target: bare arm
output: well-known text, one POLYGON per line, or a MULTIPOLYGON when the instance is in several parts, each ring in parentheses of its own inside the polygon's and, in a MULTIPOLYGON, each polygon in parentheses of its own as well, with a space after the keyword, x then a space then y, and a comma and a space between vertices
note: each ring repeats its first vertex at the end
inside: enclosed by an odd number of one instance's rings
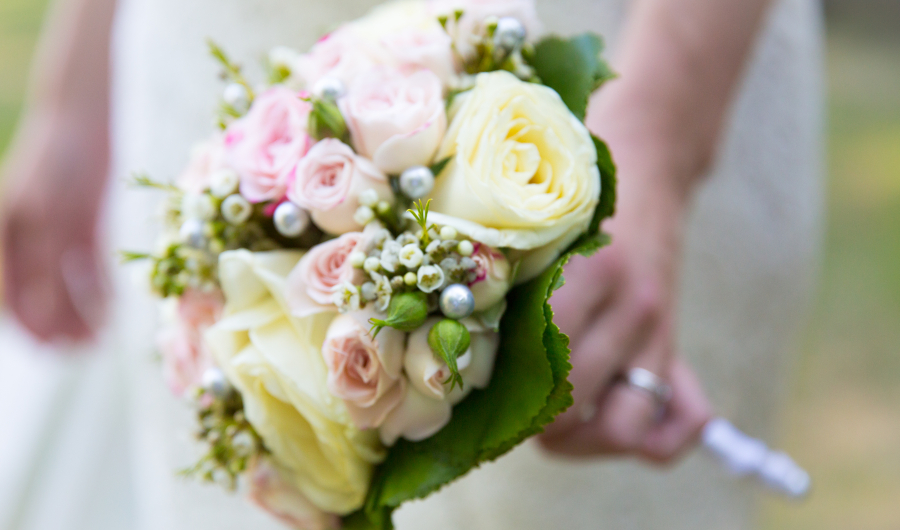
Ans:
POLYGON ((109 157, 109 47, 115 0, 61 0, 54 8, 40 44, 27 108, 3 170, 8 189, 3 221, 6 299, 21 322, 40 338, 47 340, 65 337, 82 338, 90 336, 103 308, 102 275, 96 253, 96 222, 106 180, 109 157))
POLYGON ((765 0, 636 0, 615 66, 621 77, 593 96, 587 125, 609 143, 620 172, 618 212, 605 228, 613 235, 613 244, 592 258, 573 261, 565 273, 570 282, 552 300, 565 330, 571 335, 575 405, 551 427, 541 441, 551 450, 577 455, 629 453, 660 461, 668 461, 692 446, 710 414, 708 402, 691 370, 677 356, 674 337, 676 284, 681 255, 683 217, 693 189, 714 155, 725 117, 769 2, 765 0), (675 392, 663 419, 657 417, 655 404, 648 394, 616 382, 616 376, 633 367, 645 368, 669 380, 675 392), (598 277, 605 279, 597 292, 585 293, 576 286, 595 284, 598 277))

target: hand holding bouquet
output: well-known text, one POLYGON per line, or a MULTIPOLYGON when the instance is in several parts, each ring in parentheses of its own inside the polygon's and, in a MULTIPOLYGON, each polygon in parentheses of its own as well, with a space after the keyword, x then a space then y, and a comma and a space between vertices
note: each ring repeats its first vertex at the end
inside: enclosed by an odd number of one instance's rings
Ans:
POLYGON ((169 195, 161 245, 153 255, 130 254, 152 260, 152 286, 164 299, 164 323, 159 342, 165 375, 173 392, 196 400, 201 438, 210 450, 188 473, 234 486, 242 482, 253 501, 298 529, 391 528, 390 513, 404 501, 422 497, 534 435, 571 403, 567 339, 553 322, 548 297, 563 283, 562 268, 571 255, 592 253, 605 243, 598 226, 614 209, 614 168, 607 148, 582 125, 589 94, 612 75, 600 58, 601 40, 593 35, 535 40, 540 27, 529 1, 413 0, 382 5, 366 17, 339 27, 304 54, 277 47, 268 58, 269 82, 252 85, 217 45, 212 47, 229 80, 219 111, 220 131, 199 148, 175 185, 158 184, 142 176, 138 182, 164 188, 169 195))

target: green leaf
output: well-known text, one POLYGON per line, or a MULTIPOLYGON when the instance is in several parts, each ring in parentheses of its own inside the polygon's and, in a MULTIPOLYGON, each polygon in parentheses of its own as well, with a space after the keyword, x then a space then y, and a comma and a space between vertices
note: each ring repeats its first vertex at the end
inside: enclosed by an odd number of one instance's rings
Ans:
POLYGON ((468 398, 455 407, 451 422, 433 437, 419 442, 400 440, 389 452, 387 459, 377 470, 364 509, 349 518, 353 529, 391 530, 390 512, 405 501, 426 496, 482 463, 499 457, 527 438, 539 432, 572 403, 571 386, 567 378, 570 369, 568 339, 552 321, 553 313, 548 301, 554 290, 562 285, 563 266, 574 253, 591 253, 604 244, 606 238, 596 234, 581 240, 538 277, 512 290, 508 296, 508 308, 501 322, 501 341, 491 383, 486 389, 473 391, 468 398))
POLYGON ((309 116, 309 125, 310 135, 317 139, 330 138, 334 138, 344 141, 348 139, 349 135, 348 129, 345 121, 339 109, 335 103, 319 98, 312 98, 312 104, 313 108, 309 116))
POLYGON ((588 231, 588 235, 592 235, 599 232, 601 222, 605 219, 613 216, 615 212, 617 180, 616 175, 616 167, 608 147, 605 142, 592 135, 592 139, 596 148, 598 162, 597 163, 601 178, 601 196, 588 231))
POLYGON ((586 33, 566 39, 556 36, 546 37, 536 44, 534 54, 530 58, 530 63, 542 83, 556 91, 576 117, 583 121, 585 116, 589 96, 596 89, 615 75, 600 55, 603 49, 603 41, 598 35, 586 33))
POLYGON ((432 165, 429 169, 435 177, 439 176, 440 174, 450 161, 452 158, 452 156, 448 156, 432 165))

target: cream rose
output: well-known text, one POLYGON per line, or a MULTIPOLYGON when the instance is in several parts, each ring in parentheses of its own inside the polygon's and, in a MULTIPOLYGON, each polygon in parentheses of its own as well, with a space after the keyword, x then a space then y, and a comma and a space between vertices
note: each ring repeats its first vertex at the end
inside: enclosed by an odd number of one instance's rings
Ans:
POLYGON ((448 393, 445 383, 450 375, 449 368, 436 358, 428 343, 427 338, 432 326, 441 319, 431 318, 409 335, 404 360, 404 369, 410 382, 402 401, 386 419, 380 430, 381 438, 386 445, 393 445, 400 436, 413 441, 425 439, 436 433, 450 421, 453 406, 461 401, 475 388, 485 388, 490 380, 499 343, 499 335, 474 319, 469 318, 462 321, 471 334, 471 346, 457 361, 457 366, 463 379, 463 389, 458 387, 448 393))
POLYGON ((312 142, 306 131, 311 105, 299 98, 297 93, 285 87, 273 87, 257 97, 247 115, 231 124, 226 131, 225 146, 228 161, 240 176, 240 191, 249 202, 260 202, 282 198, 300 160, 307 152, 312 142))
POLYGON ((534 251, 540 248, 540 263, 524 255, 517 281, 524 281, 536 275, 588 227, 600 195, 600 178, 594 144, 587 129, 568 109, 555 91, 542 85, 524 82, 506 71, 478 74, 474 89, 457 97, 451 110, 451 123, 436 158, 453 157, 437 180, 433 191, 430 220, 438 225, 449 225, 475 240, 492 247, 534 251))
POLYGON ((288 277, 285 296, 292 313, 295 317, 304 317, 322 311, 337 311, 332 299, 336 288, 346 283, 357 283, 363 274, 361 270, 354 268, 348 260, 349 255, 355 250, 363 248, 366 238, 362 232, 350 232, 332 240, 317 245, 306 253, 288 277))
POLYGON ((374 465, 382 461, 385 453, 375 431, 361 431, 355 426, 343 401, 334 397, 328 389, 328 370, 321 352, 327 330, 336 313, 319 313, 303 318, 293 317, 283 294, 286 290, 287 276, 301 258, 301 252, 287 251, 253 253, 246 250, 223 252, 219 262, 219 275, 226 302, 223 318, 207 331, 205 338, 218 364, 243 397, 246 417, 261 437, 276 464, 285 471, 284 479, 320 510, 341 515, 354 511, 363 505, 374 465))
POLYGON ((402 399, 406 384, 401 374, 403 359, 405 334, 392 328, 384 328, 375 339, 369 332, 368 318, 376 316, 374 312, 364 311, 339 316, 330 324, 322 350, 328 370, 328 387, 332 394, 344 400, 351 417, 359 429, 377 428, 402 399))
POLYGON ((336 515, 324 512, 313 504, 285 478, 284 472, 266 458, 261 457, 253 460, 247 471, 248 481, 247 496, 254 503, 284 523, 294 528, 305 530, 338 530, 341 526, 340 519, 336 515))
POLYGON ((371 70, 359 76, 339 105, 349 128, 353 145, 360 154, 371 159, 379 169, 390 174, 399 174, 410 166, 430 164, 441 141, 447 126, 442 86, 439 78, 431 71, 423 70, 407 75, 395 70, 383 67, 371 70))
POLYGON ((354 220, 354 213, 360 205, 358 197, 361 192, 371 189, 377 193, 379 199, 393 203, 393 194, 387 177, 368 160, 356 155, 350 147, 336 139, 326 138, 315 144, 297 166, 296 177, 287 194, 290 200, 308 210, 314 223, 329 234, 340 234, 364 228, 354 220))

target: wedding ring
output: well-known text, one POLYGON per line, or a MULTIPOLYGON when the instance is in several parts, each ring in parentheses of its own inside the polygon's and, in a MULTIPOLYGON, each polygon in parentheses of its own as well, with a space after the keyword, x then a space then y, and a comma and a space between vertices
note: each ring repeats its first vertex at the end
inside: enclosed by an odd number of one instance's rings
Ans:
POLYGON ((657 375, 643 368, 632 368, 627 371, 624 378, 627 384, 636 389, 649 393, 656 401, 659 405, 665 405, 671 400, 672 394, 671 386, 664 381, 657 375))

